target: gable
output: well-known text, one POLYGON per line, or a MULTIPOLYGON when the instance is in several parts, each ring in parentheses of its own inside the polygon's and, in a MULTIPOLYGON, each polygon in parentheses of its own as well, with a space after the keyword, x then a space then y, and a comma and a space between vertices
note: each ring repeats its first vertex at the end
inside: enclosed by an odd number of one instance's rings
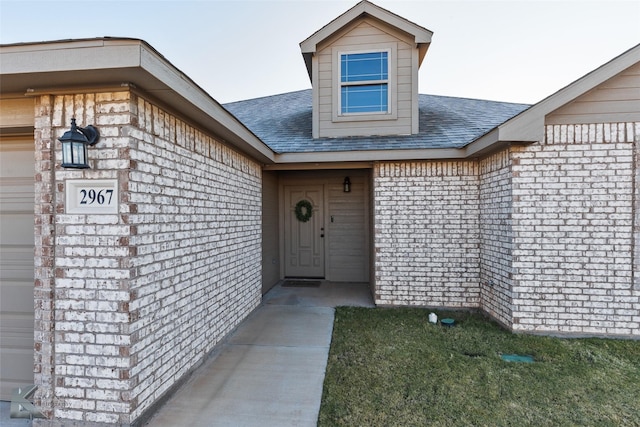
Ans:
MULTIPOLYGON (((634 68, 640 63, 640 45, 637 45, 543 100, 499 126, 491 132, 474 142, 474 146, 490 146, 498 142, 537 142, 543 140, 545 124, 550 115, 570 105, 576 100, 590 93, 597 87, 605 88, 606 83, 624 74, 626 70, 638 70, 634 68)), ((640 111, 640 103, 631 100, 632 109, 629 113, 636 117, 634 111, 640 111)), ((614 122, 622 119, 623 115, 614 113, 610 118, 615 116, 614 122)), ((631 85, 624 90, 637 91, 631 85)), ((598 119, 597 114, 591 114, 591 120, 598 119)), ((636 74, 638 71, 632 71, 631 75, 636 74)), ((631 77, 631 81, 638 77, 631 77)), ((615 91, 619 94, 623 91, 615 91)), ((623 76, 624 80, 629 78, 623 76)), ((565 115, 565 119, 570 115, 565 115)))
POLYGON ((599 123, 640 121, 640 62, 632 66, 594 88, 548 115, 545 120, 546 124, 580 124, 599 123))
POLYGON ((313 57, 316 53, 319 45, 358 18, 369 16, 386 23, 390 26, 404 32, 411 37, 413 43, 417 48, 419 52, 419 63, 421 63, 429 46, 433 33, 427 29, 422 27, 368 1, 363 0, 300 43, 300 46, 310 79, 313 75, 313 57))
POLYGON ((380 43, 401 41, 409 47, 413 44, 411 36, 372 17, 365 16, 351 23, 321 42, 317 47, 317 52, 320 54, 329 47, 334 46, 346 46, 369 45, 380 43))

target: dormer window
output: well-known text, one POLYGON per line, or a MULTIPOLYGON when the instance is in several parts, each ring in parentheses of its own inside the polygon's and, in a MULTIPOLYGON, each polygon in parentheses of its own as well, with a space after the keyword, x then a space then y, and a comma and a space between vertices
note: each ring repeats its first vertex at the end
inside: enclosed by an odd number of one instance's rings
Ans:
POLYGON ((340 53, 340 106, 341 114, 368 113, 389 113, 389 51, 385 51, 354 53, 340 53))
POLYGON ((362 0, 353 7, 303 41, 300 46, 313 89, 312 110, 312 138, 339 138, 350 137, 419 134, 418 70, 430 44, 432 32, 366 0, 362 0))
MULTIPOLYGON (((332 69, 333 103, 332 119, 333 123, 344 122, 385 121, 397 119, 397 83, 396 79, 397 71, 397 43, 380 43, 375 45, 360 44, 355 50, 345 46, 337 46, 332 48, 333 63, 332 69)), ((376 127, 371 125, 370 130, 376 127)))

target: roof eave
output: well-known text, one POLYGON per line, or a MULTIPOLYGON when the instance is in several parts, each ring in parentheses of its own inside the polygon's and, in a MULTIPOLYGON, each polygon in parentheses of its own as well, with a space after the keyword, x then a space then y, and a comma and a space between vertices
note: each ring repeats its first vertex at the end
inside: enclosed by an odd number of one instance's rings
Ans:
POLYGON ((418 161, 441 160, 464 160, 484 157, 512 145, 528 144, 528 142, 518 141, 508 141, 500 139, 499 130, 496 128, 463 148, 434 148, 412 149, 380 150, 363 150, 319 152, 285 153, 276 154, 275 163, 271 168, 277 168, 281 165, 304 164, 314 164, 318 166, 333 163, 392 161, 408 161, 413 160, 418 161))
POLYGON ((387 161, 426 160, 465 159, 466 155, 465 149, 449 148, 433 148, 431 149, 409 149, 387 150, 365 150, 321 152, 285 153, 276 154, 275 160, 277 164, 308 163, 315 163, 319 165, 326 163, 345 162, 364 162, 387 161))
POLYGON ((122 38, 101 38, 39 43, 26 43, 0 46, 0 62, 2 66, 0 73, 0 93, 31 93, 66 88, 71 91, 86 86, 132 84, 140 90, 174 109, 199 125, 262 163, 274 162, 274 152, 201 88, 171 64, 143 40, 122 38))
POLYGON ((500 141, 511 141, 534 142, 541 141, 544 136, 544 126, 546 116, 625 70, 640 61, 640 43, 610 61, 563 88, 524 111, 498 126, 500 141))
POLYGON ((330 37, 350 23, 364 15, 371 16, 392 26, 399 29, 413 37, 416 45, 421 51, 421 57, 423 58, 430 43, 433 35, 433 32, 374 4, 366 0, 363 0, 300 43, 301 52, 302 52, 309 75, 311 76, 311 57, 316 53, 318 44, 330 37))
POLYGON ((416 44, 430 43, 432 38, 433 32, 393 13, 374 4, 366 0, 363 0, 336 18, 302 42, 300 44, 302 53, 315 53, 317 45, 351 22, 365 14, 376 18, 413 36, 416 44))

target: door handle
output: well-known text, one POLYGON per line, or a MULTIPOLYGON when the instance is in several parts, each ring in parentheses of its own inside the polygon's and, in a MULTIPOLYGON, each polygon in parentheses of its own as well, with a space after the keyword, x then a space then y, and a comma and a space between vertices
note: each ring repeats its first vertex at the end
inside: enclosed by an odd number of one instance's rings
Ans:
POLYGON ((323 228, 322 226, 321 231, 320 237, 323 238, 324 238, 324 226, 323 228))

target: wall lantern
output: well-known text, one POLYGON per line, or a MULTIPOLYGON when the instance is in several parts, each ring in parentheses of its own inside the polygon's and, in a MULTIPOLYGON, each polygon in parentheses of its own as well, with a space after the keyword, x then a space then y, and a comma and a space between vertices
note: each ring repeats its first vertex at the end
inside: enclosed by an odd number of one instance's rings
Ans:
POLYGON ((351 183, 349 177, 345 177, 343 183, 343 191, 347 193, 350 192, 351 192, 351 183))
POLYGON ((80 169, 89 168, 88 159, 88 145, 94 146, 99 140, 99 133, 97 129, 90 125, 84 128, 77 127, 75 118, 71 118, 71 129, 58 139, 62 144, 62 162, 61 166, 65 168, 76 168, 80 169))

